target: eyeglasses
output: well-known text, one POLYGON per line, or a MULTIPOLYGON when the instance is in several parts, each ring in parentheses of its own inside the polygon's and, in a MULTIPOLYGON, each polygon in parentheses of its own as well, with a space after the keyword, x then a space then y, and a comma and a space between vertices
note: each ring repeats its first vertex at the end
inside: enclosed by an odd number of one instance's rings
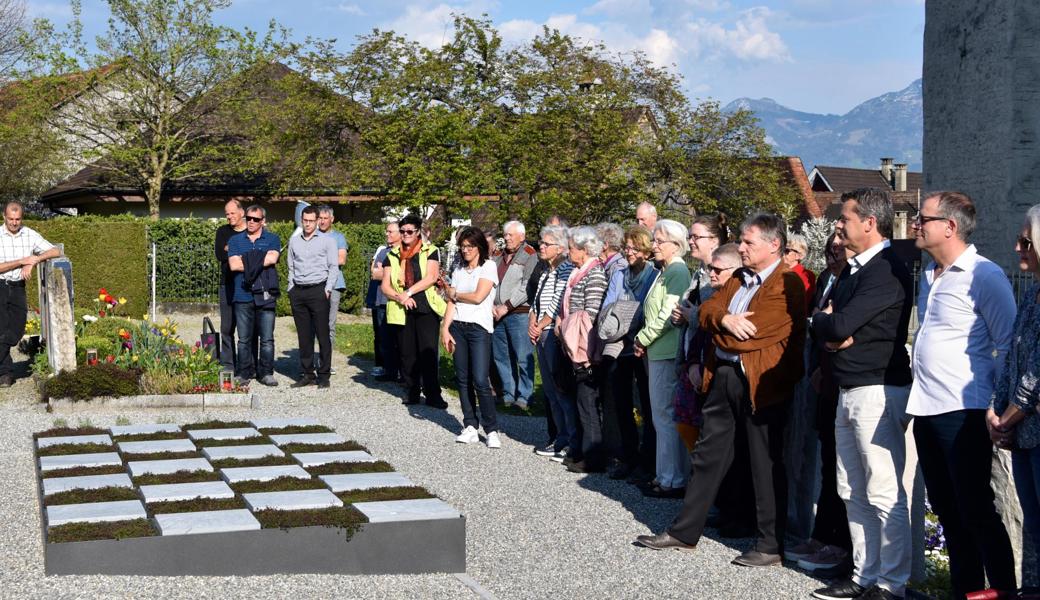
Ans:
POLYGON ((949 220, 945 217, 937 216, 926 216, 919 213, 914 217, 912 224, 913 225, 918 227, 922 227, 929 222, 936 221, 944 221, 949 220))
POLYGON ((476 246, 469 244, 462 244, 459 246, 460 250, 471 250, 476 248, 476 246))
POLYGON ((316 223, 317 221, 317 219, 301 219, 302 223, 311 224, 316 223))
POLYGON ((711 235, 699 236, 694 234, 690 234, 688 239, 693 241, 695 242, 701 239, 713 239, 717 238, 717 236, 711 235))
POLYGON ((623 247, 623 251, 627 253, 631 253, 638 252, 642 251, 642 249, 634 246, 627 245, 623 247))
POLYGON ((785 254, 795 253, 800 255, 801 253, 800 251, 794 248, 786 248, 785 250, 785 254))
POLYGON ((711 272, 718 275, 726 271, 731 270, 737 268, 734 266, 721 268, 713 265, 709 265, 708 267, 711 272))
POLYGON ((416 234, 418 230, 416 229, 400 229, 399 231, 401 235, 406 235, 410 236, 416 234))
POLYGON ((1027 251, 1032 248, 1033 242, 1030 238, 1022 237, 1018 237, 1017 242, 1022 251, 1027 251))
POLYGON ((661 240, 653 239, 652 244, 654 246, 660 246, 667 243, 672 243, 678 245, 678 243, 671 240, 661 240))
POLYGON ((259 223, 263 221, 265 217, 247 216, 244 218, 249 222, 259 223))
POLYGON ((538 244, 539 248, 544 247, 561 246, 560 245, 556 243, 552 243, 541 241, 538 244))

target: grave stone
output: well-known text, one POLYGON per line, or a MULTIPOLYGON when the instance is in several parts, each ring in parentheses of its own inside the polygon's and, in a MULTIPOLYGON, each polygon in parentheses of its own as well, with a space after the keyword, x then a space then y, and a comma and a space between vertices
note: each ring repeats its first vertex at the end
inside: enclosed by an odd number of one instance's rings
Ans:
POLYGON ((50 506, 46 509, 48 526, 55 526, 75 522, 88 522, 93 523, 117 521, 148 518, 142 503, 138 500, 130 500, 128 501, 103 502, 50 506))
POLYGON ((258 419, 251 421, 252 425, 258 429, 278 429, 288 427, 299 427, 316 426, 321 424, 317 420, 310 418, 273 418, 269 419, 258 419))
POLYGON ((143 435, 148 434, 177 432, 181 431, 179 426, 174 424, 140 424, 138 425, 116 426, 111 427, 110 431, 113 436, 143 435))
POLYGON ((48 495, 78 489, 88 490, 109 487, 118 487, 133 488, 132 480, 125 474, 111 474, 107 475, 99 475, 42 479, 43 491, 44 495, 48 495))
POLYGON ((299 510, 318 509, 343 506, 343 502, 330 491, 326 489, 315 489, 307 490, 255 493, 244 494, 243 497, 250 509, 256 511, 268 509, 283 510, 299 510))
POLYGON ((189 437, 194 440, 218 440, 245 439, 255 437, 260 437, 261 435, 256 429, 250 428, 229 428, 225 429, 189 430, 188 433, 189 437))
POLYGON ((140 489, 146 503, 190 500, 196 498, 206 498, 225 499, 234 498, 234 491, 223 481, 212 481, 210 482, 199 482, 174 484, 142 485, 140 489))
POLYGON ((192 441, 185 439, 176 439, 172 440, 161 440, 126 442, 118 442, 119 450, 127 454, 169 453, 180 452, 195 452, 196 448, 192 441))
POLYGON ((212 511, 166 514, 155 515, 155 520, 161 535, 168 536, 213 533, 254 530, 262 529, 260 524, 248 509, 233 509, 235 510, 212 511))
POLYGON ((97 435, 85 435, 37 438, 37 445, 40 449, 58 445, 71 444, 101 444, 112 445, 112 440, 107 434, 101 434, 97 435))
POLYGON ((146 474, 168 474, 175 473, 179 471, 213 471, 213 468, 207 460, 203 458, 193 458, 191 459, 157 460, 149 461, 129 461, 128 466, 131 475, 135 477, 146 474))
POLYGON ((279 446, 290 444, 339 444, 347 441, 342 435, 335 433, 314 433, 312 434, 293 434, 271 435, 269 436, 273 442, 279 446))
POLYGON ((53 470, 82 467, 96 467, 103 466, 122 465, 122 461, 118 453, 113 452, 109 453, 95 453, 40 457, 40 470, 45 472, 53 470))
POLYGON ((225 480, 229 483, 234 483, 246 481, 269 481, 283 477, 290 477, 300 479, 309 479, 312 477, 302 468, 295 465, 286 465, 282 466, 272 466, 231 468, 220 469, 225 480))
POLYGON ((262 458, 270 456, 283 457, 285 453, 276 446, 268 444, 259 444, 257 445, 213 447, 203 449, 202 452, 209 460, 232 459, 245 460, 262 458))
POLYGON ((334 492, 340 492, 388 487, 410 487, 415 485, 407 477, 400 473, 394 472, 386 472, 382 473, 368 473, 325 475, 318 476, 334 492))
POLYGON ((432 498, 428 499, 420 499, 356 503, 352 505, 366 515, 371 523, 398 521, 410 521, 459 518, 461 514, 454 508, 440 499, 432 498))
POLYGON ((64 256, 42 262, 38 268, 39 288, 39 302, 41 310, 41 338, 46 342, 49 364, 53 372, 76 370, 75 320, 73 308, 73 287, 71 262, 64 256))
POLYGON ((363 451, 343 451, 339 452, 318 452, 294 453, 293 457, 297 459, 303 467, 308 467, 318 466, 331 463, 354 462, 374 462, 377 460, 367 452, 363 451))

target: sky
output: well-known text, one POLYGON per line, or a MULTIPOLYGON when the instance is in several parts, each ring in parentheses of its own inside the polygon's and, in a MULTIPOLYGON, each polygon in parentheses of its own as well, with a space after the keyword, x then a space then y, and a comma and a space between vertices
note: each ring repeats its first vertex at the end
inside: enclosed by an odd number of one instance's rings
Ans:
MULTIPOLYGON (((383 0, 234 0, 229 8, 217 12, 214 20, 224 25, 264 30, 271 18, 291 30, 293 39, 317 38, 336 39, 342 50, 349 50, 357 37, 377 29, 394 31, 433 48, 451 37, 452 13, 489 16, 508 44, 519 44, 540 32, 543 25, 582 39, 601 41, 614 52, 643 51, 652 61, 681 73, 688 96, 699 99, 716 99, 724 104, 741 97, 770 98, 792 109, 809 112, 843 114, 869 98, 903 88, 922 75, 925 0, 383 0)), ((63 26, 71 17, 70 5, 64 0, 29 0, 29 13, 63 26)), ((82 0, 84 31, 88 36, 103 32, 109 15, 104 0, 82 0)))

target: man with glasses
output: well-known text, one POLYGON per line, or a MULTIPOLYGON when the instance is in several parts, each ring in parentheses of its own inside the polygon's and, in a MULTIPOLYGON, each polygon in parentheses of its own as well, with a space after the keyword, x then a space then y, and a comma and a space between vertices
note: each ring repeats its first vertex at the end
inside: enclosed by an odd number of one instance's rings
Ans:
MULTIPOLYGON (((881 189, 865 188, 843 194, 842 212, 835 229, 851 256, 828 305, 811 318, 813 336, 829 351, 830 372, 839 389, 834 425, 837 457, 837 490, 846 507, 852 548, 853 576, 813 591, 813 597, 825 600, 864 598, 883 600, 903 597, 911 569, 911 552, 909 502, 916 465, 915 451, 906 442, 906 405, 912 379, 905 345, 912 304, 912 275, 890 246, 895 211, 889 194, 881 189)), ((829 555, 838 563, 845 551, 836 547, 798 558, 816 562, 829 555)))
POLYGON ((526 242, 526 233, 524 225, 517 221, 509 221, 503 227, 505 247, 501 255, 494 257, 500 283, 495 292, 493 348, 492 352, 495 366, 502 383, 501 392, 505 405, 514 405, 523 410, 527 410, 534 386, 534 354, 528 335, 528 320, 529 304, 527 287, 538 261, 536 250, 526 242))
POLYGON ((298 336, 301 377, 291 387, 300 388, 317 382, 318 388, 329 388, 329 382, 332 351, 329 330, 330 300, 339 276, 338 247, 333 237, 318 230, 319 212, 314 206, 303 208, 301 219, 302 235, 290 237, 288 248, 288 292, 294 321, 298 336), (313 341, 316 334, 321 358, 316 377, 313 356, 313 341))
POLYGON ((993 589, 1010 591, 1016 588, 1015 565, 1008 534, 996 510, 990 481, 992 446, 985 419, 997 376, 1011 345, 1017 308, 1009 280, 1000 267, 977 254, 976 247, 968 242, 976 221, 975 205, 967 195, 957 192, 935 192, 926 198, 913 224, 916 245, 933 258, 922 272, 918 301, 919 328, 915 336, 912 355, 915 376, 907 411, 914 416, 914 433, 928 496, 946 535, 950 559, 952 587, 955 599, 984 587, 987 578, 993 589))
POLYGON ((265 229, 266 210, 258 205, 251 205, 246 211, 246 230, 232 236, 228 242, 228 266, 233 275, 233 299, 236 325, 238 334, 238 349, 236 359, 236 377, 242 386, 255 377, 265 386, 278 386, 277 380, 273 377, 275 306, 279 292, 279 284, 276 266, 279 258, 281 246, 279 237, 265 229), (259 336, 259 361, 254 362, 250 341, 254 333, 259 336))
MULTIPOLYGON (((234 278, 230 270, 228 260, 228 242, 233 235, 245 231, 246 227, 245 213, 241 201, 231 200, 224 205, 227 223, 218 228, 215 235, 215 255, 220 266, 219 296, 220 334, 219 360, 224 371, 234 371, 236 362, 234 304, 233 300, 234 292, 233 284, 234 278)), ((256 352, 256 336, 250 336, 251 351, 255 358, 256 352)))

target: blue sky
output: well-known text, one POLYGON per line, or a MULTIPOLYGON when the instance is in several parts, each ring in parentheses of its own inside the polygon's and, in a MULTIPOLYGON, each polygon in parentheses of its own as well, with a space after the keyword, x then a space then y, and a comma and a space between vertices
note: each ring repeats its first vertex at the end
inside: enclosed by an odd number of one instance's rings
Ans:
MULTIPOLYGON (((865 99, 903 88, 921 75, 925 0, 498 0, 234 0, 232 6, 216 14, 217 21, 231 26, 264 29, 271 18, 292 30, 293 38, 338 38, 341 47, 348 50, 356 36, 377 28, 397 31, 425 44, 435 46, 450 35, 451 13, 488 14, 509 44, 521 42, 548 25, 579 38, 600 40, 616 51, 641 50, 661 65, 672 65, 683 75, 686 91, 694 98, 713 98, 725 103, 740 97, 769 97, 793 109, 843 114, 865 99)), ((72 14, 63 0, 29 0, 29 12, 63 25, 72 14)), ((83 0, 85 30, 88 35, 102 31, 108 16, 104 0, 83 0)))

